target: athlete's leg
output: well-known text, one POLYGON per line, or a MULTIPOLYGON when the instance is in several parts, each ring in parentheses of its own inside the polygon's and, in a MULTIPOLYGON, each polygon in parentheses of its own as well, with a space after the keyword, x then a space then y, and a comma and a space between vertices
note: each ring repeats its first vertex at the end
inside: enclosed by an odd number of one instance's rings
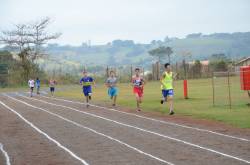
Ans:
POLYGON ((140 105, 140 101, 141 103, 140 97, 138 93, 135 94, 137 106, 137 111, 141 111, 140 105))
POLYGON ((30 91, 30 97, 32 97, 32 93, 33 91, 31 86, 30 91))
POLYGON ((53 86, 52 90, 51 94, 53 95, 51 96, 54 96, 54 92, 55 88, 53 86))
POLYGON ((40 94, 40 86, 37 86, 37 94, 40 94))
POLYGON ((89 96, 85 96, 86 102, 86 106, 88 109, 89 105, 89 96))
POLYGON ((173 107, 173 96, 171 95, 169 96, 168 97, 169 104, 170 108, 169 106, 169 111, 170 115, 173 115, 174 114, 173 107))
POLYGON ((116 106, 117 95, 116 94, 113 98, 113 106, 116 106))
POLYGON ((164 104, 162 103, 167 102, 167 91, 166 90, 162 90, 162 97, 161 104, 164 104))

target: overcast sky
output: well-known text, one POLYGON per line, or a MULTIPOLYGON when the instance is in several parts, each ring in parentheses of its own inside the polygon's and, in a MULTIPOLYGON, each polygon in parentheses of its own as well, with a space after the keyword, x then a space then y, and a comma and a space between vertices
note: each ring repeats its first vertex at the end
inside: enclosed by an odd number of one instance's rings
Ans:
POLYGON ((191 33, 201 32, 207 34, 218 32, 243 32, 250 31, 250 0, 0 0, 0 30, 4 30, 12 27, 16 23, 20 23, 35 20, 48 16, 52 18, 53 22, 50 27, 50 31, 61 32, 64 34, 56 42, 63 44, 79 45, 87 40, 91 40, 92 44, 104 44, 115 39, 130 39, 142 43, 149 43, 152 39, 163 40, 165 36, 176 37, 182 38, 191 33))

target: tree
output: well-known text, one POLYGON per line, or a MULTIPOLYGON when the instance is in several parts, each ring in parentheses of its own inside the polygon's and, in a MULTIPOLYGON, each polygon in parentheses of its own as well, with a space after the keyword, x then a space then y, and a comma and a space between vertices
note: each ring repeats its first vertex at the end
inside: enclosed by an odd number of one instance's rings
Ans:
POLYGON ((13 59, 12 54, 7 51, 0 51, 0 87, 5 86, 8 84, 8 77, 9 79, 8 75, 10 67, 12 66, 15 61, 15 59, 13 59))
POLYGON ((193 67, 192 66, 193 71, 193 75, 195 78, 200 77, 201 77, 201 73, 202 65, 200 61, 199 60, 195 60, 193 67))
POLYGON ((167 47, 161 46, 157 48, 149 51, 148 53, 152 56, 155 57, 157 57, 158 61, 160 62, 162 58, 164 58, 166 56, 168 57, 168 61, 169 63, 171 62, 171 58, 170 57, 173 53, 173 51, 171 47, 167 47))
POLYGON ((230 59, 228 59, 226 55, 222 53, 220 54, 215 54, 211 55, 210 60, 210 65, 213 69, 213 71, 226 71, 228 70, 228 66, 230 62, 231 63, 230 59))
POLYGON ((46 17, 38 21, 30 23, 16 24, 14 29, 12 30, 6 31, 2 31, 2 33, 0 36, 0 41, 7 45, 11 50, 16 52, 18 55, 20 59, 22 68, 24 69, 23 76, 24 80, 27 80, 28 78, 33 65, 34 61, 46 55, 43 50, 43 45, 47 44, 49 40, 56 39, 62 34, 58 33, 50 34, 47 32, 47 28, 50 23, 50 18, 46 17))
POLYGON ((182 55, 183 59, 182 61, 184 70, 184 77, 186 80, 187 76, 187 64, 186 63, 187 59, 192 57, 192 55, 191 51, 187 50, 183 50, 185 51, 181 51, 180 54, 182 55))

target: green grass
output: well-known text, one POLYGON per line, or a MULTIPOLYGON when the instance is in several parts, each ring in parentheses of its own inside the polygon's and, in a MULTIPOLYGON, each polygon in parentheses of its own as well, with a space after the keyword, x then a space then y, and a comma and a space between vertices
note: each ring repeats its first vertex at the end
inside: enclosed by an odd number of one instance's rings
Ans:
POLYGON ((0 93, 9 92, 11 92, 24 91, 29 89, 27 87, 17 86, 15 87, 0 87, 0 93))
MULTIPOLYGON (((190 80, 188 81, 189 87, 189 99, 183 99, 182 86, 182 81, 175 82, 175 93, 174 106, 176 114, 179 115, 190 116, 194 118, 214 120, 219 121, 232 125, 236 127, 245 128, 250 128, 250 107, 246 105, 249 101, 249 99, 244 91, 241 91, 239 85, 238 77, 233 77, 235 78, 231 78, 232 84, 231 90, 232 96, 232 109, 229 108, 228 103, 228 93, 226 81, 221 78, 217 78, 215 81, 216 89, 215 98, 215 106, 213 106, 212 97, 212 92, 211 79, 190 80)), ((159 101, 160 101, 161 95, 160 86, 158 82, 150 82, 145 85, 144 100, 142 106, 144 111, 152 112, 156 112, 163 115, 168 115, 168 110, 167 105, 161 105, 159 101)), ((132 87, 128 84, 119 84, 119 91, 118 104, 123 107, 134 108, 136 107, 135 100, 134 96, 132 92, 132 87)), ((81 87, 72 85, 65 89, 60 91, 57 91, 56 94, 58 96, 77 99, 82 100, 83 96, 81 92, 81 87)), ((103 85, 99 85, 93 91, 93 102, 110 103, 110 100, 107 95, 107 88, 103 85)))

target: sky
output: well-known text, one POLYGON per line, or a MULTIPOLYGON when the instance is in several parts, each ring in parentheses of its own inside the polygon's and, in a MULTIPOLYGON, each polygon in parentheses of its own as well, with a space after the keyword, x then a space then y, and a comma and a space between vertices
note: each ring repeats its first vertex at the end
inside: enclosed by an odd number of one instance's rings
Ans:
POLYGON ((44 17, 50 17, 52 22, 49 28, 49 32, 61 32, 62 36, 54 42, 61 44, 79 45, 91 39, 91 44, 105 44, 116 39, 133 40, 137 43, 148 43, 154 40, 163 40, 166 36, 173 37, 184 38, 187 34, 200 32, 206 34, 225 32, 229 33, 236 32, 246 32, 250 31, 250 0, 0 0, 0 30, 7 30, 13 28, 13 24, 23 23, 38 20, 44 17))

